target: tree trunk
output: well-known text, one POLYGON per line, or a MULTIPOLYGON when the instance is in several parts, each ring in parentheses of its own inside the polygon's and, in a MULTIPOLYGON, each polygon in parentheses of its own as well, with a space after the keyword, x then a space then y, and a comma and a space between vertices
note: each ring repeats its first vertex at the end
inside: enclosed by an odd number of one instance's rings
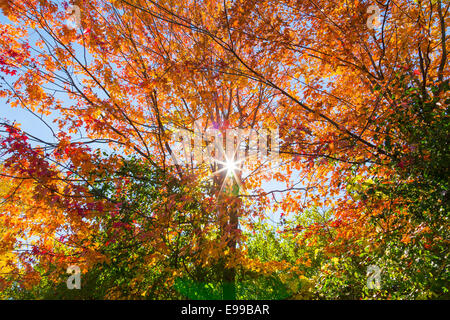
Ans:
MULTIPOLYGON (((226 186, 221 187, 224 183, 228 185, 227 179, 233 179, 228 177, 226 172, 221 171, 216 180, 216 184, 217 190, 222 190, 218 196, 219 206, 219 219, 222 221, 221 226, 222 235, 224 235, 226 239, 228 254, 223 257, 221 264, 223 266, 222 279, 222 296, 224 300, 236 300, 236 286, 235 281, 236 275, 236 271, 234 267, 226 268, 226 265, 229 260, 234 258, 237 244, 236 237, 238 226, 238 221, 239 201, 236 201, 235 195, 232 195, 230 190, 227 190, 226 186)), ((219 170, 222 168, 219 165, 219 170)))
MULTIPOLYGON (((230 215, 228 225, 226 229, 227 230, 228 240, 227 246, 229 250, 231 259, 232 257, 233 259, 236 248, 236 241, 235 237, 236 231, 238 227, 238 220, 237 209, 234 204, 230 206, 229 215, 230 215)), ((224 268, 223 273, 223 298, 226 300, 236 300, 236 287, 235 283, 236 271, 234 267, 232 268, 224 268)))

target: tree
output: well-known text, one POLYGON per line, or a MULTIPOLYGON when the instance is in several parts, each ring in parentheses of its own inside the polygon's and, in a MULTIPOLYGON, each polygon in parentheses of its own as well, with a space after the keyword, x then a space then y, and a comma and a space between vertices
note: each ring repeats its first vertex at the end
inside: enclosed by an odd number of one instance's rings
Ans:
MULTIPOLYGON (((106 213, 114 209, 114 199, 97 197, 93 186, 103 179, 110 185, 125 183, 113 174, 130 158, 136 158, 165 174, 164 179, 175 174, 177 185, 208 185, 200 203, 210 202, 209 208, 216 213, 213 224, 218 238, 198 253, 221 259, 223 296, 234 299, 239 269, 251 269, 260 259, 247 257, 245 230, 254 227, 254 219, 279 211, 282 219, 302 214, 313 208, 330 210, 332 214, 327 221, 290 229, 304 246, 321 244, 319 250, 335 258, 353 261, 367 249, 381 263, 384 256, 389 243, 398 243, 399 235, 405 242, 419 220, 406 220, 400 204, 411 198, 422 203, 419 207, 408 206, 407 212, 419 212, 424 204, 430 212, 430 227, 448 223, 444 215, 434 212, 448 207, 428 206, 447 185, 438 179, 445 162, 417 162, 407 179, 397 166, 406 166, 399 157, 411 152, 415 140, 424 130, 430 139, 437 131, 442 142, 447 135, 448 75, 446 30, 449 6, 440 1, 390 1, 378 4, 380 25, 374 28, 368 21, 374 17, 366 12, 372 1, 198 1, 194 2, 125 0, 76 2, 81 14, 77 28, 67 27, 65 9, 50 1, 10 0, 5 13, 14 24, 1 25, 0 51, 4 57, 0 62, 4 85, 0 96, 8 99, 11 106, 25 108, 46 124, 55 142, 50 142, 23 132, 14 124, 2 122, 6 131, 3 141, 5 175, 24 182, 21 189, 37 213, 40 241, 34 254, 59 250, 50 240, 61 226, 66 226, 72 248, 60 256, 62 265, 68 262, 68 255, 81 256, 86 270, 104 259, 92 237, 100 231, 106 213), (197 123, 208 140, 199 146, 201 154, 224 136, 227 128, 280 130, 280 165, 275 168, 273 159, 246 159, 232 177, 225 173, 224 158, 214 151, 215 162, 190 161, 186 164, 174 163, 173 137, 177 128, 194 132, 197 123), (404 87, 419 90, 411 111, 405 111, 404 87), (287 185, 285 189, 264 191, 262 187, 267 179, 287 185), (413 173, 426 166, 426 188, 413 173), (42 115, 55 114, 58 130, 49 125, 42 115), (103 156, 91 146, 106 145, 109 153, 103 156), (57 208, 56 218, 47 214, 49 206, 57 208), (223 193, 225 184, 238 192, 223 193), (388 189, 403 184, 407 190, 388 189), (38 31, 34 37, 28 36, 32 28, 38 31), (399 115, 411 117, 409 125, 399 115), (209 138, 211 126, 216 139, 209 138), (422 201, 429 192, 436 195, 422 201)), ((449 152, 428 141, 423 147, 436 158, 449 152)), ((10 221, 20 220, 17 205, 10 201, 7 208, 10 221)), ((264 266, 268 273, 283 266, 274 260, 264 266)), ((432 251, 438 254, 439 270, 446 259, 440 248, 432 251)), ((39 256, 45 270, 55 261, 39 256)), ((358 263, 359 282, 367 259, 358 263)), ((438 230, 439 247, 447 235, 438 230)), ((31 226, 35 220, 26 218, 23 223, 31 226)), ((15 222, 14 232, 18 234, 21 226, 15 222)), ((171 221, 166 231, 178 225, 171 221)), ((361 290, 349 294, 358 297, 361 290)), ((308 259, 298 262, 308 266, 308 259)), ((168 257, 159 257, 162 264, 168 257)))

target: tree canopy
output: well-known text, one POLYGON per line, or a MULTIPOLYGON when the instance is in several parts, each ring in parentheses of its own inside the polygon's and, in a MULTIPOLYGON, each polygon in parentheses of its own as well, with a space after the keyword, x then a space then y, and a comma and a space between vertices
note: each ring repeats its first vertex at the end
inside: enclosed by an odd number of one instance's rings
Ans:
POLYGON ((0 119, 1 172, 0 177, 0 297, 107 299, 359 299, 363 298, 424 299, 448 298, 449 194, 449 135, 448 0, 340 1, 243 0, 205 1, 149 0, 106 0, 63 2, 44 0, 8 0, 0 2, 4 16, 0 21, 0 90, 1 108, 20 108, 30 113, 43 131, 33 132, 11 119, 0 119), (65 288, 68 265, 80 266, 84 283, 80 291, 65 288), (367 283, 369 265, 381 269, 381 288, 373 289, 367 283), (185 155, 180 162, 180 144, 185 155))

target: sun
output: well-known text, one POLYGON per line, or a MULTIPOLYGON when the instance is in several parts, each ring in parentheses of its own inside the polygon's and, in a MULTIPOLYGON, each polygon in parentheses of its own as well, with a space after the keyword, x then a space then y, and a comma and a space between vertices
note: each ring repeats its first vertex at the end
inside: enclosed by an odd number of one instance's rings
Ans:
POLYGON ((232 176, 239 168, 237 162, 232 159, 226 159, 225 163, 224 164, 224 168, 226 171, 228 176, 232 176))
POLYGON ((238 160, 233 156, 228 157, 226 154, 223 160, 215 160, 219 165, 220 163, 220 168, 212 173, 210 177, 220 174, 224 175, 222 184, 219 191, 223 190, 224 186, 236 183, 240 188, 242 183, 241 180, 240 175, 237 171, 241 171, 240 164, 243 160, 238 160))

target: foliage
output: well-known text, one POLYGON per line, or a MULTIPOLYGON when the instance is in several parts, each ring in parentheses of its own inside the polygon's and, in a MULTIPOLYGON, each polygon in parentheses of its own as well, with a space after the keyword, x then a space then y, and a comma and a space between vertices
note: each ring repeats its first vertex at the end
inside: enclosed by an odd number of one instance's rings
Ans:
MULTIPOLYGON (((178 1, 111 0, 75 1, 81 13, 77 27, 67 26, 69 3, 46 0, 8 0, 0 3, 3 16, 0 25, 0 100, 9 106, 29 112, 50 135, 23 130, 20 123, 0 120, 1 193, 0 234, 1 297, 43 298, 124 299, 240 298, 323 299, 429 299, 448 298, 448 233, 449 93, 448 42, 449 4, 441 0, 378 2, 381 23, 372 29, 367 9, 374 1, 296 1, 292 0, 178 1), (279 151, 279 158, 243 157, 234 170, 227 169, 225 156, 212 152, 219 162, 194 160, 187 151, 185 163, 175 161, 176 130, 197 131, 208 137, 212 128, 222 139, 229 129, 279 131, 280 150, 273 150, 271 141, 259 150, 279 151), (64 289, 65 270, 73 263, 81 268, 86 287, 77 293, 64 289), (382 290, 367 289, 367 269, 371 264, 382 268, 382 290), (280 218, 272 231, 267 221, 280 218)), ((211 153, 212 137, 197 145, 197 138, 181 142, 198 146, 194 153, 211 153)))

